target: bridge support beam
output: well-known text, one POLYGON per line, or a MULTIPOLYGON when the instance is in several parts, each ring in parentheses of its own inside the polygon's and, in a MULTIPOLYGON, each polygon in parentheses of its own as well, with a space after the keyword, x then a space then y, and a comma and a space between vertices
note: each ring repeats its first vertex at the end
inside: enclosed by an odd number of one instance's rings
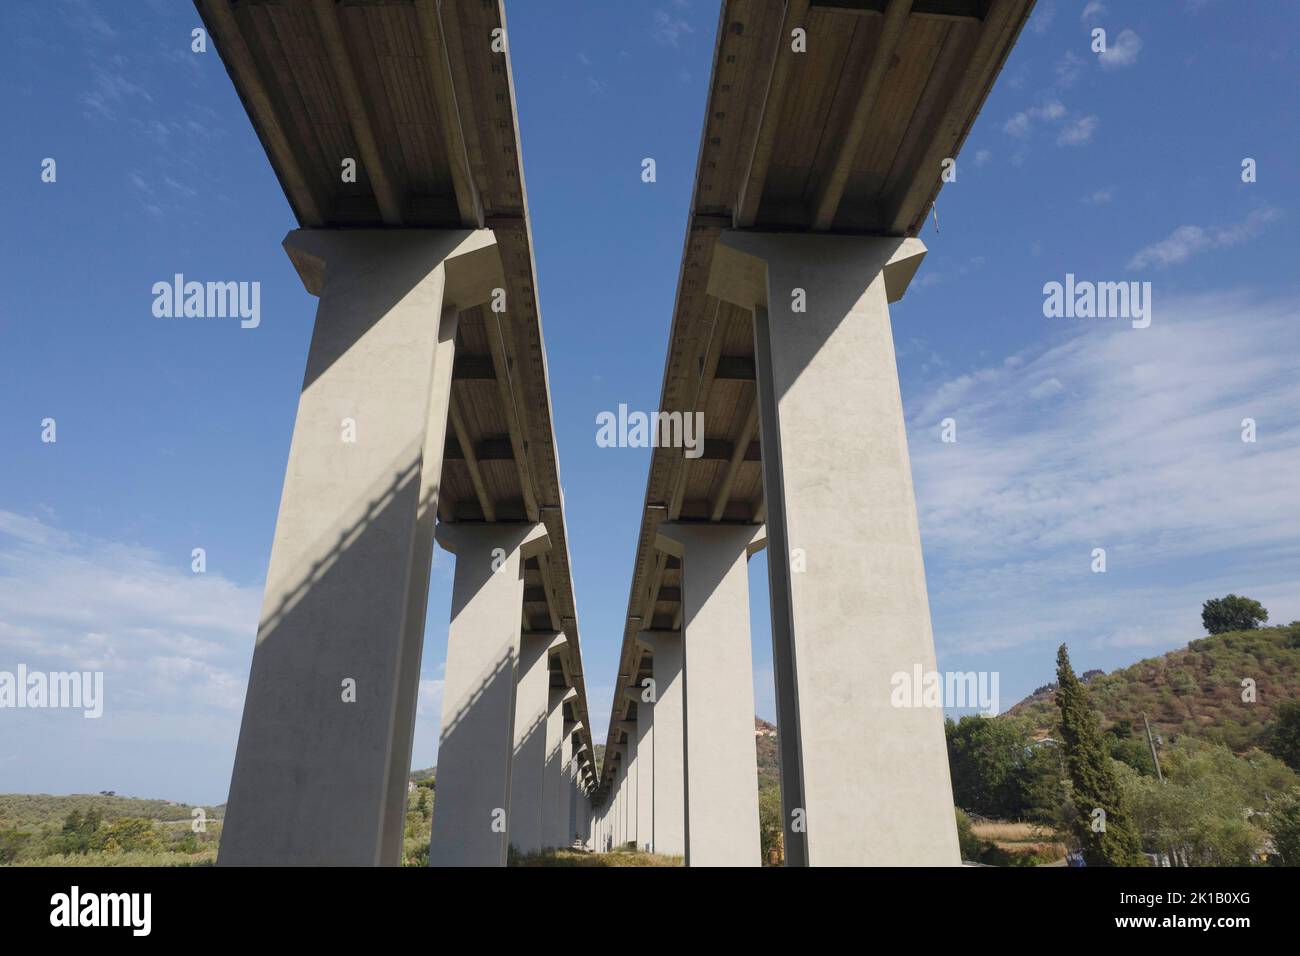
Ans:
POLYGON ((627 793, 628 759, 625 748, 620 748, 622 759, 618 768, 617 791, 615 842, 618 847, 624 846, 627 840, 627 793))
POLYGON ((398 865, 401 861, 404 812, 458 311, 488 301, 502 271, 490 230, 295 230, 283 242, 308 291, 320 299, 290 448, 224 826, 220 863, 232 865, 398 865))
POLYGON ((891 675, 936 668, 931 625, 888 305, 902 296, 926 249, 915 239, 723 232, 715 248, 708 292, 753 311, 769 552, 770 588, 787 862, 791 865, 945 865, 959 862, 941 709, 891 707, 891 675))
POLYGON ((651 705, 642 703, 638 696, 635 744, 637 759, 637 836, 639 849, 655 853, 654 838, 654 780, 655 776, 654 721, 654 712, 651 705))
POLYGON ((546 757, 542 796, 542 846, 552 848, 562 848, 568 845, 568 807, 565 775, 568 758, 566 750, 569 738, 565 731, 564 702, 572 696, 568 687, 552 687, 550 691, 546 727, 546 757))
MULTIPOLYGON (((521 657, 521 618, 525 559, 546 551, 549 542, 544 524, 439 524, 438 543, 457 555, 444 682, 437 790, 433 811, 429 866, 505 866, 511 815, 512 769, 515 746, 516 673, 521 657)), ((536 778, 539 783, 534 812, 540 803, 540 762, 536 778)), ((533 673, 534 664, 524 664, 525 678, 533 673)))
POLYGON ((565 720, 564 723, 560 755, 561 759, 561 775, 559 793, 559 802, 556 808, 557 846, 569 848, 578 837, 577 827, 579 794, 576 775, 577 767, 573 751, 573 736, 579 726, 577 722, 565 720))
POLYGON ((651 712, 648 723, 653 726, 652 827, 650 841, 657 854, 684 856, 686 849, 685 803, 685 760, 683 647, 680 631, 645 631, 637 634, 637 640, 653 651, 652 675, 654 683, 655 699, 644 707, 651 712))
POLYGON ((516 681, 513 746, 508 831, 508 842, 522 853, 536 852, 544 846, 544 819, 543 808, 550 725, 549 716, 552 691, 550 687, 549 650, 556 635, 548 632, 522 634, 516 681))
POLYGON ((624 720, 620 722, 621 728, 627 735, 625 766, 625 843, 633 843, 637 848, 641 848, 643 841, 639 829, 639 781, 642 770, 641 759, 637 741, 637 722, 624 720))
POLYGON ((686 862, 688 866, 760 866, 756 747, 754 735, 754 705, 747 567, 748 555, 762 547, 762 529, 747 525, 661 523, 656 545, 682 561, 682 639, 684 651, 684 702, 686 813, 686 862))

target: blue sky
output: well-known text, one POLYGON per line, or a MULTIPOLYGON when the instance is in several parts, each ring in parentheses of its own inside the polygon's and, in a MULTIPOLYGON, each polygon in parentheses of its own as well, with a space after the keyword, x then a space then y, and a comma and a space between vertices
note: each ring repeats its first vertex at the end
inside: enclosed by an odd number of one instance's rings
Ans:
MULTIPOLYGON (((1199 603, 1232 590, 1260 599, 1280 623, 1300 616, 1300 301, 1296 266, 1300 8, 1285 3, 1171 0, 1139 4, 1041 1, 975 126, 923 238, 932 251, 893 316, 940 669, 999 671, 1003 707, 1050 679, 1056 645, 1067 640, 1078 668, 1111 668, 1185 644, 1200 634, 1199 603), (1152 282, 1153 324, 1141 330, 1120 319, 1045 319, 1043 283, 1079 279, 1152 282), (1091 27, 1106 28, 1110 54, 1089 51, 1091 27), (1107 548, 1107 573, 1090 572, 1093 548, 1107 548), (957 443, 940 442, 940 421, 957 420, 957 443), (1257 160, 1258 182, 1241 182, 1242 158, 1257 160), (1241 442, 1242 418, 1257 420, 1258 441, 1241 442)), ((0 793, 101 791, 207 802, 224 801, 297 397, 315 307, 278 245, 293 217, 217 56, 189 52, 196 16, 185 2, 58 0, 0 5, 4 198, 0 258, 0 669, 104 670, 108 701, 99 721, 66 711, 0 711, 0 793), (261 324, 154 318, 150 286, 179 272, 195 279, 261 281, 261 324), (207 574, 190 573, 192 548, 207 550, 207 574), (57 443, 41 442, 42 419, 57 420, 57 443), (57 182, 40 181, 43 158, 57 160, 57 182)), ((603 410, 656 408, 718 15, 706 0, 585 3, 508 3, 512 57, 591 712, 603 741, 650 453, 596 446, 596 415, 603 410), (640 181, 645 156, 657 160, 657 183, 640 181)), ((452 559, 439 553, 432 584, 414 765, 434 763, 452 559)), ((773 718, 764 561, 752 562, 757 710, 773 718)))

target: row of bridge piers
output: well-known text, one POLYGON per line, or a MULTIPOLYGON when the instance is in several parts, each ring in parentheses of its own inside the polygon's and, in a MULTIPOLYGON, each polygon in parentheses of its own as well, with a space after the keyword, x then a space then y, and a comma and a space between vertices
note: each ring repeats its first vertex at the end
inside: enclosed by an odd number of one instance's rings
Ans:
POLYGON ((660 521, 654 545, 680 568, 680 628, 637 632, 637 648, 614 710, 617 725, 596 813, 599 846, 626 845, 685 856, 688 865, 759 865, 760 846, 747 558, 767 547, 785 856, 793 864, 954 864, 958 855, 941 713, 935 709, 893 707, 890 675, 936 666, 888 304, 902 297, 926 250, 918 240, 724 231, 714 246, 708 293, 752 314, 765 510, 762 523, 660 521))
POLYGON ((221 864, 397 865, 411 854, 404 838, 429 586, 436 546, 455 556, 428 863, 443 866, 503 866, 517 853, 569 846, 600 852, 631 845, 701 866, 757 866, 760 843, 748 559, 766 549, 785 864, 956 864, 959 858, 941 710, 894 705, 892 677, 936 665, 890 315, 926 253, 917 235, 1034 3, 1030 0, 722 0, 699 159, 667 352, 661 411, 704 418, 701 454, 656 446, 651 461, 603 761, 597 759, 587 701, 503 0, 194 0, 298 223, 283 244, 307 291, 319 299, 288 459, 221 841, 221 864))
POLYGON ((285 243, 308 289, 321 297, 283 495, 230 799, 223 859, 394 862, 399 854, 428 581, 435 539, 455 560, 430 863, 500 866, 512 845, 520 852, 592 842, 595 848, 629 845, 684 857, 690 865, 758 865, 760 858, 747 560, 768 546, 786 854, 803 861, 955 862, 957 850, 940 713, 891 707, 889 674, 934 669, 934 652, 887 303, 901 296, 925 251, 918 240, 725 234, 715 248, 709 292, 752 312, 767 510, 763 523, 662 521, 654 545, 681 569, 679 627, 638 631, 634 670, 621 681, 615 710, 619 743, 607 752, 601 790, 586 743, 575 744, 577 690, 565 676, 565 630, 532 630, 521 617, 527 561, 546 555, 551 539, 543 522, 434 522, 448 424, 458 316, 501 289, 500 261, 492 231, 299 232, 285 243), (369 430, 364 452, 339 454, 339 421, 350 413, 369 430), (349 768, 323 791, 302 792, 304 769, 349 768), (372 828, 341 827, 360 806, 372 828), (338 831, 327 844, 306 838, 318 829, 338 831), (350 680, 356 696, 336 691, 350 680))

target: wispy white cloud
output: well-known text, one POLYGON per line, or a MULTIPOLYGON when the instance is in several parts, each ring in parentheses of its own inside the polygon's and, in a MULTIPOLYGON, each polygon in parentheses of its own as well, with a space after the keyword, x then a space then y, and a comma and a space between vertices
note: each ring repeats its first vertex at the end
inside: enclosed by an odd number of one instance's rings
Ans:
POLYGON ((1058 100, 1052 99, 1040 106, 1032 107, 1014 115, 1004 123, 1003 131, 1013 136, 1022 137, 1028 135, 1035 123, 1042 122, 1056 121, 1064 117, 1067 112, 1063 104, 1058 100))
POLYGON ((1035 35, 1043 35, 1048 31, 1055 18, 1056 10, 1055 4, 1051 2, 1037 5, 1030 19, 1029 28, 1035 35))
POLYGON ((1138 34, 1131 29, 1125 28, 1112 40, 1108 41, 1106 51, 1097 55, 1103 68, 1110 69, 1126 67, 1136 63, 1142 46, 1142 41, 1138 34))
POLYGON ((1085 144, 1090 141, 1099 123, 1098 117, 1094 115, 1088 115, 1072 120, 1063 127, 1058 134, 1056 142, 1058 146, 1072 146, 1085 144))
POLYGON ((180 688, 203 696, 210 691, 209 702, 226 710, 239 709, 260 606, 260 588, 241 587, 217 573, 195 574, 190 571, 188 553, 170 562, 150 550, 61 531, 37 519, 0 510, 0 653, 7 659, 47 664, 54 669, 112 670, 119 699, 137 705, 180 688))
POLYGON ((1179 264, 1204 251, 1230 248, 1255 238, 1263 231, 1266 225, 1281 215, 1276 209, 1267 207, 1253 211, 1243 222, 1223 227, 1207 228, 1196 225, 1181 225, 1167 237, 1143 248, 1133 255, 1128 264, 1129 269, 1138 269, 1150 266, 1163 267, 1179 264))
POLYGON ((651 36, 661 44, 676 48, 684 37, 694 33, 693 29, 687 21, 662 9, 655 9, 652 14, 651 36))
POLYGON ((187 791, 219 801, 228 778, 261 600, 261 587, 239 585, 218 573, 192 574, 188 552, 169 559, 148 549, 61 530, 41 519, 0 510, 0 668, 11 669, 19 663, 40 671, 99 671, 104 673, 104 710, 101 719, 64 721, 64 712, 15 712, 0 721, 0 751, 22 752, 12 785, 28 789, 86 787, 86 773, 109 774, 112 767, 139 768, 128 776, 160 788, 149 796, 184 796, 187 791), (188 727, 191 737, 177 738, 180 727, 188 727), (43 742, 40 752, 30 750, 35 739, 43 742))
POLYGON ((420 679, 417 700, 417 719, 439 721, 440 717, 445 681, 441 679, 420 679))
POLYGON ((1057 85, 1061 88, 1067 88, 1073 85, 1080 75, 1085 65, 1085 61, 1078 55, 1072 51, 1067 51, 1055 65, 1054 70, 1057 80, 1057 85))
POLYGON ((951 378, 908 406, 909 441, 941 660, 1017 647, 1043 652, 1044 674, 1050 670, 1050 652, 1060 641, 1079 641, 1095 648, 1141 646, 1164 650, 1200 633, 1198 610, 1203 599, 1232 590, 1259 598, 1280 621, 1300 617, 1300 495, 1293 477, 1300 472, 1300 378, 1300 305, 1231 293, 1161 301, 1158 286, 1156 315, 1149 329, 1090 323, 1060 342, 951 378), (939 422, 947 416, 957 419, 957 444, 939 441, 939 422), (1259 424, 1256 444, 1241 441, 1241 421, 1249 416, 1259 424), (1092 548, 1107 549, 1107 573, 1091 573, 1092 548))
POLYGON ((80 101, 86 109, 86 115, 94 114, 108 120, 116 120, 120 110, 128 99, 137 98, 146 102, 152 102, 152 97, 145 88, 131 79, 124 69, 105 64, 93 67, 93 84, 91 89, 80 95, 80 101))
POLYGON ((63 20, 75 30, 91 40, 96 41, 111 40, 117 36, 117 32, 100 13, 99 5, 87 0, 61 0, 60 11, 63 20))

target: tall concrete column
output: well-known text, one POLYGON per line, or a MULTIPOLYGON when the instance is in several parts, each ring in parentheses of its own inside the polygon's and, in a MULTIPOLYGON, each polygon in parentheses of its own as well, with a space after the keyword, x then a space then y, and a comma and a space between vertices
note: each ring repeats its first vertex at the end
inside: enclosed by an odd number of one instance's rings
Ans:
POLYGON ((902 296, 926 249, 917 239, 724 232, 714 251, 709 293, 753 310, 769 551, 770 586, 787 861, 793 865, 941 865, 959 862, 941 709, 891 706, 892 675, 936 668, 921 549, 888 306, 902 296), (802 815, 806 830, 790 826, 802 815))
POLYGON ((641 846, 638 828, 639 815, 638 808, 638 783, 640 772, 639 756, 636 737, 636 723, 632 721, 621 721, 620 726, 628 736, 625 761, 626 770, 625 779, 625 843, 634 843, 637 847, 641 846))
POLYGON ((564 720, 563 725, 561 748, 561 773, 559 793, 559 803, 556 809, 557 847, 570 847, 578 835, 577 825, 580 794, 577 777, 577 765, 573 751, 574 735, 582 722, 564 720))
POLYGON ((636 726, 637 786, 637 836, 639 849, 654 852, 654 799, 653 795, 654 779, 654 712, 652 706, 640 702, 639 697, 636 706, 637 717, 636 726))
POLYGON ((621 847, 625 840, 626 802, 626 763, 624 758, 620 763, 616 772, 613 831, 613 842, 616 847, 621 847))
POLYGON ((653 651, 654 702, 649 705, 653 710, 653 826, 651 841, 657 854, 684 856, 686 851, 685 795, 685 758, 683 649, 680 631, 647 631, 639 633, 637 639, 653 651))
POLYGON ((546 726, 546 743, 547 751, 543 793, 543 845, 552 848, 561 848, 567 845, 568 808, 565 769, 569 757, 566 751, 569 739, 564 730, 563 706, 565 701, 576 698, 576 692, 571 687, 551 688, 550 703, 546 726))
POLYGON ((522 634, 516 681, 514 728, 508 835, 508 842, 522 853, 536 852, 544 846, 544 795, 548 754, 548 720, 551 693, 549 663, 550 648, 557 635, 550 632, 531 632, 522 634))
POLYGON ((616 846, 621 847, 627 842, 628 790, 628 758, 625 752, 619 768, 618 781, 617 816, 616 823, 616 846))
POLYGON ((763 547, 763 530, 745 525, 663 523, 659 526, 657 546, 682 560, 682 637, 684 652, 684 701, 686 809, 686 862, 688 866, 760 866, 759 829, 752 659, 750 640, 747 560, 750 553, 763 547))
POLYGON ((429 861, 431 866, 505 866, 511 818, 512 768, 515 743, 516 668, 521 654, 521 612, 523 601, 525 559, 546 550, 549 541, 543 524, 438 524, 438 543, 457 555, 445 671, 436 796, 433 810, 429 861))
POLYGON ((458 311, 488 300, 502 278, 496 245, 489 230, 295 230, 283 242, 307 290, 319 299, 273 542, 223 832, 220 863, 234 865, 398 865, 401 861, 404 812, 458 311))

